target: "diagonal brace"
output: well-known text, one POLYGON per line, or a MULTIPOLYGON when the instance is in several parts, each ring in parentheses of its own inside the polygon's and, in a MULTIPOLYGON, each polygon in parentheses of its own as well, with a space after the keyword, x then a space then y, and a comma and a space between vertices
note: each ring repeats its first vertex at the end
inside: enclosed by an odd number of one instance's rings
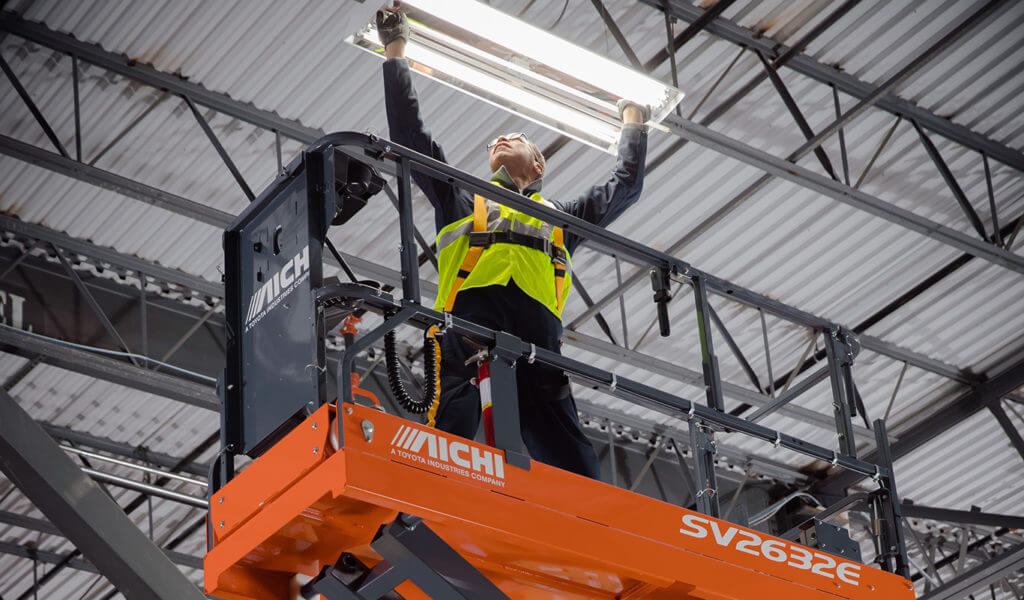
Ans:
POLYGON ((601 0, 591 0, 592 3, 603 21, 630 62, 633 67, 643 72, 644 68, 633 50, 601 0))
MULTIPOLYGON (((807 140, 814 138, 814 133, 795 100, 792 96, 779 74, 761 51, 757 51, 756 53, 776 90, 807 140)), ((838 181, 837 175, 824 149, 820 145, 815 147, 813 151, 824 169, 831 178, 838 181)))
POLYGON ((190 109, 200 126, 211 142, 217 152, 243 191, 250 202, 255 199, 255 195, 244 179, 242 175, 215 134, 207 121, 202 115, 191 99, 186 95, 182 95, 182 97, 190 109))
MULTIPOLYGON (((104 312, 94 297, 84 284, 77 272, 73 269, 65 256, 57 245, 50 243, 51 246, 65 269, 73 281, 76 287, 85 299, 102 324, 104 328, 124 352, 131 353, 126 343, 104 312)), ((135 357, 129 357, 132 363, 137 366, 141 366, 135 357)))
POLYGON ((1023 460, 1024 458, 1024 439, 1007 414, 998 400, 989 405, 989 409, 997 420, 1011 442, 1023 460))
POLYGON ((70 158, 70 156, 43 115, 6 61, 0 55, 0 67, 11 82, 18 94, 29 109, 35 119, 51 142, 57 149, 63 157, 70 158))
POLYGON ((918 134, 925 149, 953 194, 964 213, 981 238, 987 240, 988 236, 978 215, 935 145, 916 121, 912 120, 911 122, 918 134))

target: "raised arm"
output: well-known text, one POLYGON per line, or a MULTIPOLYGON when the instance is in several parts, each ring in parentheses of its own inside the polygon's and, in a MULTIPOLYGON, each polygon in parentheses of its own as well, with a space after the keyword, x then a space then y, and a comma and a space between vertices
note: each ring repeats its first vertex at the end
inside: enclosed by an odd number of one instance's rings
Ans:
MULTIPOLYGON (((559 206, 562 210, 587 221, 605 227, 609 225, 640 197, 642 189, 647 147, 647 131, 644 123, 647 117, 646 110, 629 102, 622 109, 623 127, 621 131, 616 164, 609 179, 603 183, 594 186, 582 194, 575 201, 559 206)), ((566 241, 567 248, 571 253, 583 240, 578 235, 569 234, 566 241)))
MULTIPOLYGON (((390 135, 394 142, 441 161, 445 161, 444 153, 439 143, 435 141, 421 118, 418 98, 412 83, 409 67, 403 54, 408 36, 408 25, 404 14, 395 11, 383 10, 378 12, 378 27, 382 41, 385 45, 385 61, 383 66, 385 105, 390 135)), ((438 230, 450 223, 471 213, 470 202, 451 185, 414 170, 413 178, 435 209, 435 223, 438 230)))

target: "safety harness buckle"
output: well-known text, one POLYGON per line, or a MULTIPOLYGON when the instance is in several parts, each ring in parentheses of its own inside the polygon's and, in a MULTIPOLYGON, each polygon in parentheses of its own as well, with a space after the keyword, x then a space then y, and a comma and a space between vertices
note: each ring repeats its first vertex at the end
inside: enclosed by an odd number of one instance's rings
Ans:
POLYGON ((474 231, 469 233, 469 247, 483 247, 485 248, 491 246, 494 242, 494 232, 486 231, 478 232, 474 231))
POLYGON ((547 243, 547 247, 545 250, 552 258, 552 263, 560 265, 564 267, 568 267, 568 261, 566 251, 562 248, 560 248, 551 244, 550 240, 545 240, 547 243))

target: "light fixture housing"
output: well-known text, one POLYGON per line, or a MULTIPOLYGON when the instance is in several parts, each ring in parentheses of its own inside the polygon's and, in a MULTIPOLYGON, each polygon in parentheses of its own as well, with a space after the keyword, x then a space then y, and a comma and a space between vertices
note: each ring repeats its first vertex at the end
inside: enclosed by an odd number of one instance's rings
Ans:
MULTIPOLYGON (((431 78, 601 150, 615 154, 621 125, 616 104, 622 98, 652 107, 650 123, 659 123, 684 98, 681 91, 474 0, 412 0, 401 4, 410 21, 410 36, 404 52, 411 68, 431 78)), ((379 40, 375 23, 371 22, 346 40, 358 47, 382 57, 384 50, 379 40)))

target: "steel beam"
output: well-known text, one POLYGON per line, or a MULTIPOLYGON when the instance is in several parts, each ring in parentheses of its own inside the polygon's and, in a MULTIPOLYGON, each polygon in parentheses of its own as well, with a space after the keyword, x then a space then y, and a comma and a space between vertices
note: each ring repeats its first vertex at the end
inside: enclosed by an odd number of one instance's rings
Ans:
MULTIPOLYGON (((844 131, 841 127, 838 132, 838 137, 844 178, 844 182, 848 187, 850 184, 850 176, 848 156, 844 131)), ((839 119, 842 115, 842 111, 838 91, 834 86, 831 86, 832 89, 836 119, 839 119)))
POLYGON ((978 588, 1014 573, 1019 569, 1024 568, 1024 545, 1018 545, 997 556, 993 557, 941 586, 922 596, 919 600, 959 600, 978 588))
POLYGON ((126 597, 199 600, 205 597, 136 526, 99 486, 92 482, 57 445, 6 392, 0 392, 0 466, 10 479, 126 597))
POLYGON ((740 161, 764 170, 769 174, 791 182, 931 238, 937 241, 1019 273, 1024 273, 1024 257, 919 216, 911 211, 904 209, 807 169, 788 160, 777 157, 691 121, 674 115, 669 115, 663 123, 671 132, 740 161))
POLYGON ((165 73, 140 63, 128 56, 107 51, 98 45, 78 40, 70 35, 57 32, 39 23, 24 19, 19 15, 10 11, 0 11, 0 29, 54 50, 74 56, 80 60, 173 94, 186 95, 196 103, 263 128, 277 131, 286 136, 308 144, 322 136, 324 131, 305 126, 294 120, 284 118, 274 112, 260 109, 253 104, 233 99, 226 95, 211 91, 200 85, 189 81, 180 75, 165 73))
POLYGON ((6 347, 31 356, 41 355, 45 363, 115 383, 130 388, 158 395, 219 413, 220 405, 212 385, 200 383, 134 366, 129 363, 62 345, 55 341, 46 340, 9 327, 0 327, 0 350, 6 347))
POLYGON ((779 395, 750 415, 747 419, 753 422, 757 422, 774 412, 788 405, 791 401, 817 384, 830 376, 830 369, 827 367, 823 367, 803 380, 789 391, 779 395))
MULTIPOLYGON (((64 537, 62 533, 58 528, 48 521, 18 514, 7 511, 0 510, 0 523, 32 531, 64 537)), ((162 550, 169 559, 176 564, 196 569, 203 569, 202 558, 178 552, 164 548, 162 550)))
MULTIPOLYGON (((878 99, 874 105, 894 114, 913 119, 926 129, 971 149, 975 150, 1018 170, 1024 171, 1024 153, 935 114, 893 94, 887 94, 878 99)), ((845 93, 861 100, 871 97, 879 88, 874 84, 863 81, 833 66, 824 64, 802 53, 797 53, 785 65, 804 75, 823 83, 833 85, 845 93)), ((718 17, 706 24, 705 30, 718 37, 743 47, 763 52, 770 58, 774 59, 787 53, 790 48, 725 18, 718 17)), ((706 11, 686 0, 641 0, 647 4, 659 10, 667 10, 672 16, 691 23, 700 18, 706 11)))
POLYGON ((977 525, 988 527, 1001 527, 1024 530, 1024 516, 997 514, 971 510, 967 511, 923 506, 907 502, 901 503, 903 518, 925 519, 953 523, 977 525))
MULTIPOLYGON (((126 354, 133 354, 129 347, 87 287, 64 255, 60 248, 51 244, 51 247, 81 296, 101 323, 108 334, 126 354)), ((129 360, 136 366, 140 366, 138 359, 134 356, 129 356, 129 360)))
POLYGON ((26 222, 11 216, 0 214, 0 231, 8 231, 17 235, 52 244, 76 254, 83 255, 114 266, 150 276, 160 281, 182 286, 208 296, 223 297, 223 286, 215 282, 130 255, 123 254, 111 248, 100 246, 37 224, 26 222))
POLYGON ((93 166, 87 165, 5 135, 0 135, 0 153, 4 154, 31 164, 42 167, 74 179, 98 186, 163 209, 183 215, 222 230, 234 219, 232 215, 205 205, 93 166))
MULTIPOLYGON (((68 442, 76 446, 83 446, 111 454, 144 462, 167 469, 174 469, 181 463, 181 459, 162 453, 153 451, 143 446, 135 446, 48 423, 38 422, 51 437, 68 442)), ((209 471, 209 466, 204 464, 191 462, 177 469, 182 472, 205 477, 209 471)))
MULTIPOLYGON (((225 228, 235 219, 235 215, 207 206, 98 168, 89 166, 0 134, 0 154, 4 154, 90 184, 120 193, 128 197, 148 203, 220 229, 225 228)), ((346 261, 363 274, 388 283, 401 284, 400 273, 359 257, 342 253, 346 261)), ((421 286, 428 294, 436 290, 436 285, 422 281, 421 286)), ((329 264, 340 266, 332 257, 325 259, 329 264)))
POLYGON ((997 14, 1008 4, 1008 0, 990 0, 977 10, 973 12, 920 54, 914 57, 896 73, 877 86, 871 93, 864 97, 852 108, 843 113, 839 118, 823 128, 811 139, 797 150, 794 154, 801 154, 816 148, 838 130, 877 103, 882 97, 897 92, 898 87, 934 58, 941 55, 972 29, 997 14))
MULTIPOLYGON (((715 326, 721 334, 723 339, 742 368, 747 375, 756 390, 760 391, 762 387, 754 370, 715 310, 709 304, 708 312, 715 326)), ((769 380, 771 379, 769 374, 769 380)))
POLYGON ((64 564, 69 567, 78 570, 96 574, 101 574, 99 570, 88 561, 80 558, 68 558, 58 553, 24 546, 16 543, 0 541, 0 553, 51 564, 64 564))

